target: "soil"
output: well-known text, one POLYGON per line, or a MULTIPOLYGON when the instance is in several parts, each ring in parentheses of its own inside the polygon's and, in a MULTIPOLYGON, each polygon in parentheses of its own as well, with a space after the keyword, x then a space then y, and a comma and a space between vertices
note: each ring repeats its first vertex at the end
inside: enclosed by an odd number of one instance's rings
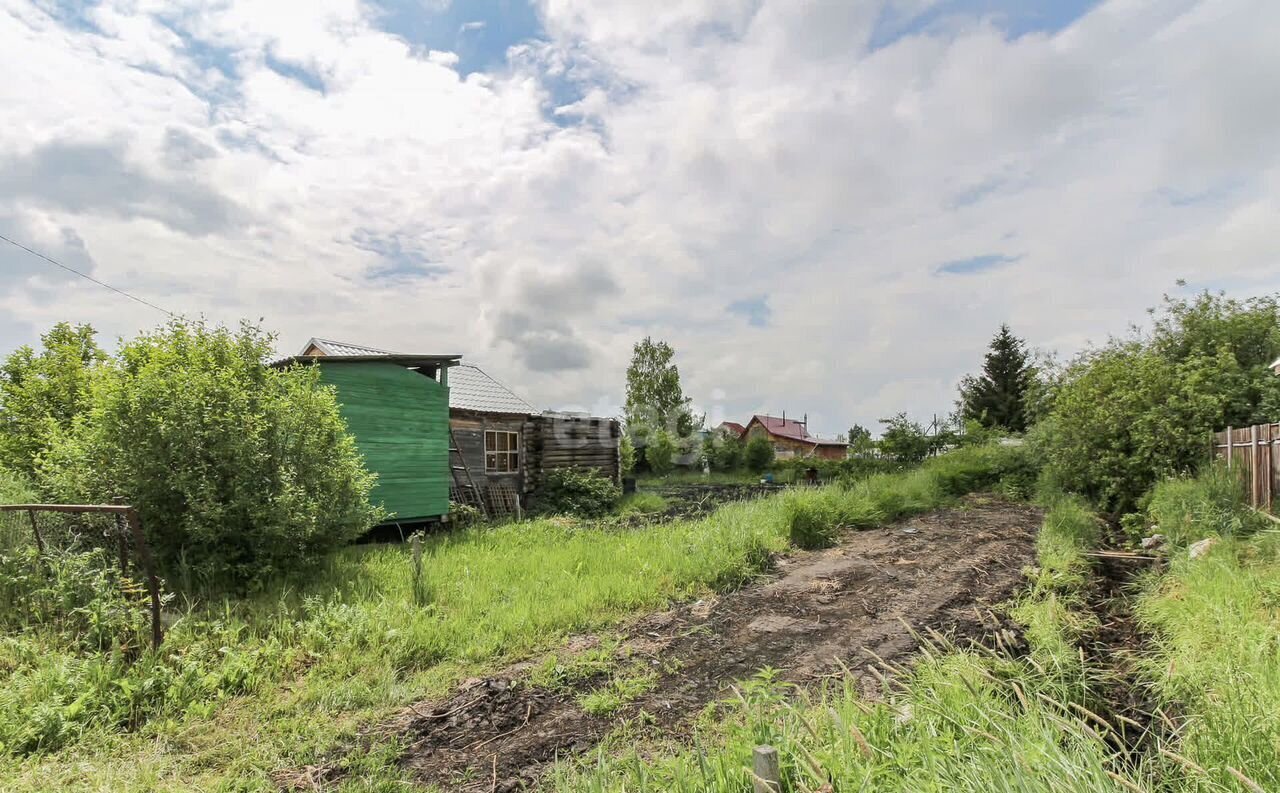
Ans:
POLYGON ((976 495, 955 506, 871 530, 848 533, 837 547, 779 558, 772 574, 743 590, 643 617, 625 627, 621 656, 647 664, 656 675, 653 688, 610 716, 591 716, 578 704, 578 697, 603 682, 586 680, 572 690, 547 690, 524 683, 520 666, 496 677, 471 681, 446 700, 416 704, 379 732, 396 734, 409 746, 402 761, 421 781, 457 791, 513 791, 534 787, 555 760, 587 753, 620 721, 645 713, 667 734, 681 736, 705 704, 724 698, 730 686, 767 666, 780 671, 781 679, 809 687, 850 668, 868 697, 878 695, 878 684, 869 671, 872 663, 904 661, 919 649, 914 633, 934 630, 959 640, 983 634, 984 610, 1011 597, 1022 583, 1022 569, 1033 561, 1034 536, 1042 517, 1037 508, 976 495))
MULTIPOLYGON (((1098 627, 1082 641, 1088 668, 1100 671, 1095 709, 1113 728, 1105 736, 1116 750, 1114 761, 1117 772, 1131 771, 1139 767, 1144 757, 1151 753, 1169 731, 1169 718, 1156 718, 1158 706, 1149 687, 1143 684, 1138 664, 1140 656, 1151 640, 1133 614, 1134 586, 1138 576, 1163 560, 1154 559, 1099 556, 1095 569, 1095 586, 1090 596, 1089 607, 1098 621, 1098 627)), ((1100 551, 1123 551, 1125 543, 1118 527, 1112 526, 1105 536, 1100 551)))

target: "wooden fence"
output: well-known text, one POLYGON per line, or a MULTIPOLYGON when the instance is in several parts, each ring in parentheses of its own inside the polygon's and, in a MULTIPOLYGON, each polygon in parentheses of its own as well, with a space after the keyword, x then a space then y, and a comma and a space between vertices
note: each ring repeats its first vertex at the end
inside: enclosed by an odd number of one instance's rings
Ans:
POLYGON ((1250 494, 1250 502, 1253 507, 1273 512, 1276 495, 1280 490, 1280 469, 1277 448, 1280 443, 1280 424, 1264 424, 1245 428, 1230 428, 1214 435, 1214 453, 1216 458, 1225 460, 1229 469, 1242 471, 1242 478, 1250 494))

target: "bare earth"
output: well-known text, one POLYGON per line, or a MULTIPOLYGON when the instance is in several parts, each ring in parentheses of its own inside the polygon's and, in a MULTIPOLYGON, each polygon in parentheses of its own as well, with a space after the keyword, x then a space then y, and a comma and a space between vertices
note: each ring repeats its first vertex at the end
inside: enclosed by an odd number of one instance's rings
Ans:
MULTIPOLYGON (((521 666, 497 677, 470 682, 445 701, 419 703, 377 732, 397 734, 410 746, 402 761, 421 780, 449 790, 512 791, 532 787, 555 760, 590 751, 618 721, 646 711, 666 732, 681 735, 705 704, 724 697, 728 687, 767 666, 781 671, 783 679, 808 686, 846 667, 864 673, 876 656, 888 661, 905 660, 917 650, 916 641, 902 623, 959 637, 980 635, 984 628, 979 612, 1011 597, 1022 583, 1021 569, 1032 562, 1034 537, 1042 516, 1036 508, 977 495, 959 505, 872 530, 848 533, 839 546, 819 552, 799 552, 777 561, 774 572, 756 584, 713 600, 687 604, 634 621, 624 629, 626 655, 649 660, 658 676, 655 688, 610 717, 588 716, 576 701, 577 692, 549 691, 521 682, 521 666)), ((583 692, 601 683, 597 680, 582 685, 583 692)), ((869 676, 862 683, 873 694, 869 676)))

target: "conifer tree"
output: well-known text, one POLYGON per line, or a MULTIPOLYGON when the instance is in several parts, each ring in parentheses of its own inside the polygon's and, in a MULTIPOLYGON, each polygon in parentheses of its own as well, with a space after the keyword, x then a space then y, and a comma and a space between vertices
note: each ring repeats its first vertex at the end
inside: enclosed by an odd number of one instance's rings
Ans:
POLYGON ((975 420, 989 428, 998 428, 1012 432, 1022 432, 1027 429, 1026 394, 1034 376, 1025 343, 1014 335, 1005 323, 993 339, 986 354, 982 373, 977 376, 966 376, 960 386, 962 410, 965 418, 975 420))

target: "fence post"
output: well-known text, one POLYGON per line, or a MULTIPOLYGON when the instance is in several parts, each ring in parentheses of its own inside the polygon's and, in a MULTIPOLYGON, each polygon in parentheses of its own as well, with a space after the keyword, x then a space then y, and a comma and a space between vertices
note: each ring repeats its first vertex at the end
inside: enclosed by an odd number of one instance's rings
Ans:
POLYGON ((781 777, 778 753, 775 747, 765 745, 755 747, 753 754, 753 787, 754 793, 781 793, 781 777))
POLYGON ((1231 470, 1233 466, 1233 445, 1234 431, 1233 427, 1228 426, 1226 432, 1227 436, 1226 449, 1227 470, 1231 470))
POLYGON ((1258 508, 1260 499, 1259 486, 1258 431, 1258 425, 1254 424, 1251 428, 1251 451, 1250 455, 1251 471, 1251 486, 1250 501, 1252 507, 1258 508))
POLYGON ((156 575, 153 560, 141 528, 140 519, 135 509, 130 508, 126 513, 125 518, 133 537, 138 558, 142 565, 147 578, 151 604, 153 648, 158 649, 163 639, 163 629, 161 619, 161 609, 158 579, 156 575))

